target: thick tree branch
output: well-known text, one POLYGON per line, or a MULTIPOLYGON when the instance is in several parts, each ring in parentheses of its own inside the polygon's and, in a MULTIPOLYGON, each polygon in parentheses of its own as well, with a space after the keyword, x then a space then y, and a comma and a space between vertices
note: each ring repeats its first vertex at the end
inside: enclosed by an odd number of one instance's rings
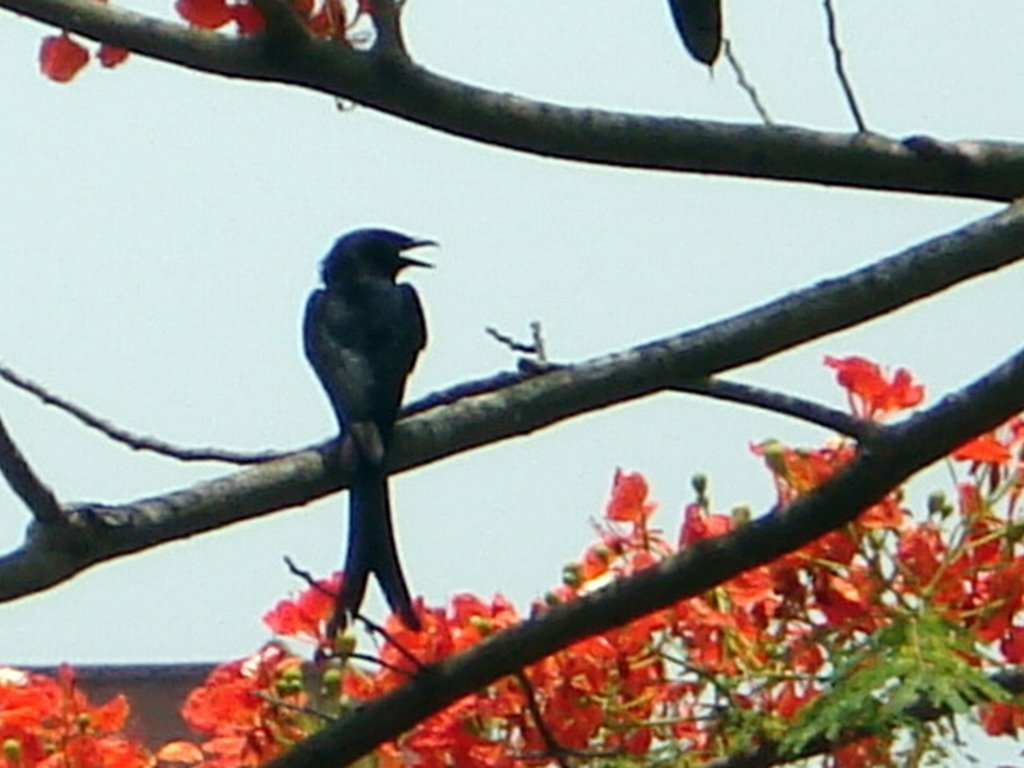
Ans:
POLYGON ((787 554, 848 523, 904 481, 977 434, 993 428, 1024 408, 1024 350, 976 382, 902 424, 883 429, 861 447, 855 460, 811 493, 726 535, 698 541, 664 562, 500 633, 465 652, 425 669, 409 684, 360 708, 302 743, 270 764, 270 768, 306 768, 347 765, 466 695, 586 637, 606 631, 703 592, 743 572, 787 554))
POLYGON ((876 135, 831 134, 781 126, 749 126, 571 108, 490 91, 441 77, 396 56, 357 51, 330 40, 293 35, 286 46, 278 35, 235 38, 157 20, 93 0, 0 0, 0 7, 153 58, 201 71, 231 77, 296 85, 362 104, 451 134, 540 155, 614 166, 705 173, 1006 201, 1024 195, 1024 145, 975 141, 948 143, 916 136, 901 142, 876 135))
MULTIPOLYGON (((752 362, 891 311, 973 277, 1024 259, 1024 205, 1019 205, 840 278, 831 279, 717 323, 605 357, 535 375, 504 376, 505 386, 420 412, 401 421, 396 430, 391 470, 400 471, 483 445, 529 433, 580 414, 636 399, 752 362)), ((344 487, 349 477, 339 464, 337 446, 329 443, 180 491, 119 506, 79 505, 63 526, 34 525, 24 547, 0 559, 0 602, 48 588, 96 563, 282 509, 301 505, 344 487)))

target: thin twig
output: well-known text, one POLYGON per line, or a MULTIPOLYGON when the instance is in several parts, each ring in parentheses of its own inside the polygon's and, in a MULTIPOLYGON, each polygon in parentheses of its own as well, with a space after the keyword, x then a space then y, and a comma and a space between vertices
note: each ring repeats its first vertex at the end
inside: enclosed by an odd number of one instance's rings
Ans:
POLYGON ((526 343, 518 341, 512 337, 501 332, 495 328, 489 326, 485 328, 485 332, 497 341, 508 348, 513 351, 531 355, 538 355, 538 349, 536 343, 526 343))
POLYGON ((313 707, 295 704, 288 702, 282 700, 265 692, 255 691, 255 696, 273 706, 303 714, 312 716, 327 722, 333 722, 337 720, 337 716, 328 714, 313 707))
POLYGON ((0 421, 0 470, 12 489, 27 506, 37 521, 41 523, 57 523, 64 519, 62 507, 50 488, 44 484, 32 469, 13 441, 1 419, 0 421))
POLYGON ((529 357, 520 358, 517 362, 517 366, 522 373, 535 374, 547 372, 557 368, 557 364, 551 363, 548 359, 542 333, 542 327, 539 321, 530 322, 531 338, 531 343, 520 342, 492 327, 486 327, 485 332, 512 351, 523 353, 529 357))
POLYGON ((567 759, 567 750, 556 738, 549 728, 537 702, 534 688, 525 674, 522 670, 518 670, 514 675, 519 684, 523 689, 527 705, 539 733, 548 751, 549 756, 553 758, 561 768, 570 768, 567 759))
MULTIPOLYGON (((423 663, 410 651, 393 637, 383 626, 378 624, 359 612, 355 612, 352 617, 361 622, 368 631, 382 637, 385 641, 389 643, 408 661, 413 664, 417 671, 423 669, 423 663)), ((407 670, 402 670, 403 674, 410 676, 413 674, 407 670)))
POLYGON ((319 580, 314 577, 311 572, 301 568, 290 558, 292 557, 286 555, 283 559, 290 573, 305 582, 308 587, 327 597, 335 598, 336 594, 322 585, 319 580))
POLYGON ((113 440, 136 450, 153 452, 183 461, 216 461, 242 465, 260 463, 281 457, 287 454, 269 451, 254 453, 236 452, 209 447, 203 448, 188 448, 174 445, 156 438, 138 435, 123 429, 64 398, 54 394, 40 384, 21 375, 0 362, 0 377, 14 386, 35 396, 45 404, 55 406, 88 427, 96 430, 113 440))
POLYGON ((795 417, 862 441, 867 439, 877 432, 877 426, 836 409, 794 396, 750 385, 713 378, 687 382, 671 387, 676 391, 704 395, 717 399, 748 405, 781 414, 795 417))
POLYGON ((560 743, 551 731, 545 720, 537 702, 535 690, 524 671, 520 670, 513 674, 517 681, 524 690, 527 706, 548 751, 542 754, 519 755, 519 759, 530 760, 546 757, 554 758, 562 768, 568 768, 568 764, 565 758, 572 757, 590 761, 614 757, 622 753, 613 750, 593 751, 585 751, 566 747, 560 743))
POLYGON ((844 93, 847 104, 851 112, 859 132, 866 133, 868 129, 858 106, 857 101, 843 63, 843 52, 838 38, 837 23, 831 0, 823 0, 823 4, 826 15, 829 40, 829 44, 832 52, 835 71, 844 93))
POLYGON ((726 38, 723 42, 726 59, 734 73, 738 85, 747 95, 762 121, 766 125, 773 125, 774 122, 760 98, 754 86, 747 78, 743 67, 734 53, 730 39, 726 38))
MULTIPOLYGON (((340 656, 346 659, 352 659, 366 661, 388 669, 394 673, 412 677, 409 670, 400 668, 372 655, 354 652, 347 652, 339 654, 334 648, 320 648, 318 652, 318 660, 340 656)), ((308 587, 333 600, 336 596, 334 592, 326 588, 308 571, 299 567, 289 556, 285 556, 284 561, 290 573, 294 575, 306 583, 308 587)), ((355 614, 357 618, 373 631, 377 631, 387 637, 398 650, 415 664, 418 670, 423 665, 391 639, 383 629, 361 615, 355 614)))
POLYGON ((532 321, 530 324, 531 334, 536 355, 539 362, 543 364, 549 363, 542 331, 542 324, 538 321, 532 321))

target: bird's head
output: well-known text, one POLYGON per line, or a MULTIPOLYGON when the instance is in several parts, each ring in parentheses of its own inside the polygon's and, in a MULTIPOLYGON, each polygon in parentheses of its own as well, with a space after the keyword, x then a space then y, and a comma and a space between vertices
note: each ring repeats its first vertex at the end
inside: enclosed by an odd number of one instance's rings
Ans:
POLYGON ((325 284, 329 285, 344 281, 356 281, 378 279, 394 280, 400 271, 409 266, 432 267, 430 263, 406 256, 405 252, 422 246, 437 245, 435 241, 413 238, 391 230, 376 228, 355 230, 340 237, 323 261, 321 272, 325 284))

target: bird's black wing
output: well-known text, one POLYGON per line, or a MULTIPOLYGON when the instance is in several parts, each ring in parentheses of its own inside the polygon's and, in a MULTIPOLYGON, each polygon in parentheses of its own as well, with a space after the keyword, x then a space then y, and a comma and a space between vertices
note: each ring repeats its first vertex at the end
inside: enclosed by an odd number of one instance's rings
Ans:
POLYGON ((383 438, 376 425, 377 400, 379 396, 377 377, 373 362, 366 352, 366 330, 348 303, 324 290, 318 290, 311 295, 306 308, 303 337, 306 355, 323 386, 334 409, 342 432, 353 436, 362 455, 373 463, 383 462, 383 438))

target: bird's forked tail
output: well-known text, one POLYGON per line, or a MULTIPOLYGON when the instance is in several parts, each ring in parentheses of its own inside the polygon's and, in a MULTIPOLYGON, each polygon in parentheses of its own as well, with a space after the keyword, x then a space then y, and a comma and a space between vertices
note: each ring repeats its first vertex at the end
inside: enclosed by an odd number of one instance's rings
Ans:
POLYGON ((330 625, 334 629, 345 626, 347 617, 358 611, 366 592, 369 575, 374 574, 390 607, 410 629, 419 630, 421 625, 412 605, 412 600, 400 564, 392 524, 387 475, 364 467, 356 473, 349 490, 350 502, 348 543, 342 585, 336 599, 334 616, 330 625))

